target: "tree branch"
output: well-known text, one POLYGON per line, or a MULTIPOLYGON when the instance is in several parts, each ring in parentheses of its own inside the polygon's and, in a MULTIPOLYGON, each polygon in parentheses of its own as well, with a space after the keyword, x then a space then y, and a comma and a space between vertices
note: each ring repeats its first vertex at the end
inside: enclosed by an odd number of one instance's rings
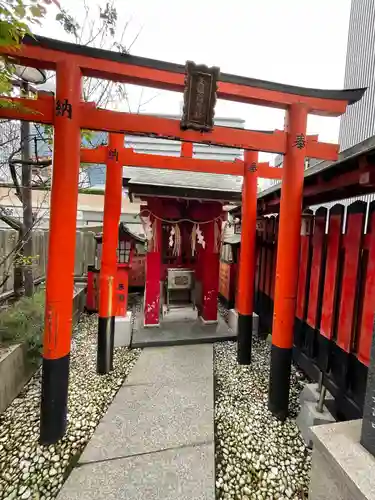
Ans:
POLYGON ((8 161, 9 167, 10 172, 16 193, 17 196, 21 202, 22 204, 23 200, 22 193, 17 175, 16 168, 14 163, 12 163, 12 157, 20 151, 22 149, 20 149, 14 153, 13 152, 8 161))
POLYGON ((9 165, 17 165, 15 164, 34 166, 42 168, 53 165, 52 164, 52 160, 36 160, 38 161, 31 160, 27 160, 16 159, 9 161, 9 165))
POLYGON ((13 229, 19 231, 22 225, 20 221, 13 217, 7 214, 6 213, 4 207, 0 207, 0 220, 4 221, 5 223, 13 229))

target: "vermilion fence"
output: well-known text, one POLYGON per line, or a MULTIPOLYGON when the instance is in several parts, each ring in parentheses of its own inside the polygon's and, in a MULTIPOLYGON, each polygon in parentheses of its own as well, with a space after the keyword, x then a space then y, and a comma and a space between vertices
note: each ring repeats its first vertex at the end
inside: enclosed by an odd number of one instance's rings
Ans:
MULTIPOLYGON (((339 416, 354 418, 361 416, 373 328, 375 305, 375 201, 368 206, 364 201, 356 201, 345 209, 344 205, 336 204, 329 211, 321 206, 313 216, 311 212, 305 216, 306 223, 302 224, 300 260, 296 264, 299 268, 299 277, 294 336, 294 360, 316 381, 322 372, 324 383, 335 398, 339 416)), ((257 235, 258 250, 257 254, 256 293, 256 311, 260 316, 262 328, 271 331, 272 323, 276 260, 278 217, 265 218, 257 235)))

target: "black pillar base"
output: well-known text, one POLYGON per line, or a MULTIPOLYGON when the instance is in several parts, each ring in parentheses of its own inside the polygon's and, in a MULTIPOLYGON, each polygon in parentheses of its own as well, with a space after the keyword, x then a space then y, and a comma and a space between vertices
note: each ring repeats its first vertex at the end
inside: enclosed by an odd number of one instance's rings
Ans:
POLYGON ((252 336, 253 328, 253 318, 252 314, 245 315, 238 312, 237 338, 237 360, 240 365, 251 365, 252 336))
POLYGON ((110 372, 113 368, 113 359, 114 337, 114 318, 110 317, 106 318, 99 317, 98 326, 98 334, 97 357, 97 374, 106 374, 110 372))
POLYGON ((115 324, 115 318, 113 315, 111 318, 111 357, 110 366, 111 372, 114 368, 114 342, 115 324))
POLYGON ((272 345, 271 352, 270 378, 269 387, 269 392, 268 407, 274 416, 283 422, 288 414, 289 399, 290 379, 292 355, 292 348, 282 348, 272 345))
POLYGON ((67 423, 67 408, 70 358, 70 353, 62 358, 54 359, 47 359, 43 358, 42 371, 42 386, 41 405, 40 428, 40 443, 44 445, 54 444, 65 435, 67 423))

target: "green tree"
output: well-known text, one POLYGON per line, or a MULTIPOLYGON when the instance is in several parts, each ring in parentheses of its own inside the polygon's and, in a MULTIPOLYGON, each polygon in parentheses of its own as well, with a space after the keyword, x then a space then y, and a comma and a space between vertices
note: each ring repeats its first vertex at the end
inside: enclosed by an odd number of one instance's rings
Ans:
MULTIPOLYGON (((60 6, 57 0, 8 0, 4 1, 0 1, 0 46, 5 46, 17 48, 25 34, 30 34, 34 25, 40 24, 47 11, 47 6, 53 4, 60 6)), ((12 66, 2 56, 0 59, 1 68, 0 75, 0 95, 10 95, 12 90, 12 66)))
MULTIPOLYGON (((47 208, 33 206, 33 223, 29 225, 18 209, 18 202, 24 203, 25 184, 22 180, 22 170, 27 165, 32 169, 31 190, 41 187, 45 189, 46 206, 48 203, 48 197, 51 184, 51 161, 43 160, 40 156, 46 156, 46 149, 52 157, 53 126, 34 125, 32 134, 26 139, 30 144, 30 153, 33 157, 25 160, 22 156, 19 121, 0 120, 0 149, 3 153, 0 157, 0 180, 8 184, 10 189, 3 200, 0 196, 0 219, 18 232, 18 248, 9 255, 0 256, 0 264, 5 262, 5 281, 13 265, 16 278, 14 289, 16 295, 31 273, 33 255, 28 249, 34 228, 40 224, 48 213, 47 208), (16 196, 15 206, 8 206, 16 196)), ((138 36, 128 40, 128 22, 119 23, 116 8, 112 0, 99 7, 93 0, 84 0, 83 17, 76 17, 66 10, 60 9, 55 19, 69 36, 70 41, 83 45, 126 53, 130 51, 138 36)), ((86 101, 94 101, 102 108, 115 107, 122 101, 130 107, 126 85, 122 83, 84 77, 82 98, 86 101)), ((52 1, 33 0, 26 3, 42 5, 41 14, 31 22, 28 18, 27 10, 15 14, 14 10, 18 1, 10 2, 12 11, 9 7, 9 0, 5 0, 7 13, 11 10, 11 14, 0 16, 0 21, 18 26, 18 34, 11 39, 6 35, 7 41, 1 39, 0 44, 17 46, 25 33, 30 33, 43 19, 47 7, 52 1)), ((82 131, 82 140, 85 145, 96 146, 101 138, 89 131, 82 131)), ((82 165, 80 173, 80 187, 88 187, 88 166, 82 165)), ((12 78, 7 76, 5 92, 0 92, 10 95, 12 78)), ((141 103, 143 92, 138 103, 138 112, 145 101, 141 103)), ((47 76, 52 80, 56 77, 52 71, 47 76)), ((1 9, 4 2, 0 1, 1 9)), ((26 0, 21 2, 25 6, 26 0)))
MULTIPOLYGON (((53 4, 59 6, 58 0, 6 0, 5 2, 0 0, 0 46, 14 48, 15 52, 25 34, 30 34, 35 25, 40 25, 47 11, 47 6, 53 4)), ((13 258, 5 257, 11 264, 13 259, 15 270, 15 283, 14 288, 17 295, 22 285, 22 267, 26 266, 30 269, 29 278, 25 284, 26 294, 30 296, 33 294, 33 283, 31 267, 32 259, 30 252, 32 247, 31 237, 32 223, 32 214, 28 224, 14 217, 6 211, 4 207, 0 207, 0 218, 12 228, 18 231, 19 237, 14 251, 12 251, 13 258), (24 248, 29 248, 25 256, 24 248)), ((20 187, 17 175, 17 165, 23 166, 23 172, 28 171, 35 162, 30 162, 30 158, 17 159, 13 157, 22 150, 24 145, 29 142, 29 137, 24 137, 21 142, 19 123, 2 119, 1 124, 0 145, 3 156, 8 156, 8 164, 11 177, 14 182, 17 196, 25 206, 31 196, 27 197, 28 188, 20 187)), ((10 58, 0 56, 0 94, 4 96, 11 96, 13 89, 13 66, 10 58)), ((3 100, 0 106, 11 106, 10 102, 3 100)), ((10 275, 7 271, 3 280, 7 280, 10 275)), ((28 213, 33 214, 31 205, 28 213)))
MULTIPOLYGON (((9 186, 12 196, 8 192, 0 202, 0 219, 18 232, 18 248, 9 255, 0 256, 0 265, 6 263, 5 280, 13 265, 17 278, 14 289, 21 289, 26 277, 30 276, 33 254, 28 250, 33 231, 43 220, 48 213, 48 198, 51 185, 51 160, 46 160, 40 157, 52 157, 53 127, 49 125, 34 125, 32 134, 26 139, 30 144, 30 158, 22 158, 20 129, 19 122, 0 119, 0 176, 0 180, 9 186), (41 188, 45 189, 45 198, 39 207, 32 206, 33 219, 30 225, 19 211, 18 202, 25 203, 25 184, 22 179, 22 171, 25 166, 32 169, 31 190, 41 188), (14 197, 18 198, 13 207, 9 205, 14 197)), ((126 54, 130 52, 140 33, 129 40, 128 31, 129 22, 121 23, 118 19, 117 11, 113 0, 99 6, 92 0, 83 0, 84 9, 82 17, 77 17, 61 7, 55 19, 63 28, 73 43, 120 52, 126 54)), ((49 3, 58 3, 52 0, 19 0, 0 0, 0 7, 12 14, 4 15, 0 9, 0 23, 17 25, 16 35, 10 40, 8 34, 3 41, 0 34, 0 44, 17 46, 25 33, 29 33, 42 21, 49 3), (39 11, 26 9, 36 4, 42 7, 39 11), (14 10, 21 2, 26 11, 14 10), (29 17, 32 12, 39 13, 37 17, 29 17)), ((131 112, 126 84, 94 78, 84 77, 82 99, 86 101, 95 101, 97 105, 103 108, 117 108, 119 103, 125 103, 131 112)), ((82 141, 84 145, 94 147, 103 140, 102 135, 82 130, 82 141)), ((79 188, 89 187, 88 165, 81 165, 79 188)), ((136 112, 140 112, 142 107, 155 98, 156 94, 145 98, 142 90, 135 106, 136 112)), ((11 95, 11 78, 6 78, 6 90, 0 93, 11 95)), ((53 81, 55 74, 50 71, 47 76, 53 81)))

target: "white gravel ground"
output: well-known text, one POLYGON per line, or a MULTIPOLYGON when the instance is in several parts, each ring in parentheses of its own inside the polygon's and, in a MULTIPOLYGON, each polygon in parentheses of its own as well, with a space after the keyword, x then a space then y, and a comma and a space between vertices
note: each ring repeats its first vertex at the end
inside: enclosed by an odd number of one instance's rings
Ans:
MULTIPOLYGON (((311 457, 311 452, 305 447, 294 420, 299 409, 298 395, 303 386, 300 376, 293 367, 290 411, 292 416, 283 424, 276 420, 267 409, 270 353, 270 346, 266 341, 256 340, 253 346, 253 361, 250 367, 240 367, 236 360, 236 344, 232 342, 215 344, 215 368, 216 486, 216 498, 221 500, 306 499, 307 495, 311 457)), ((72 344, 69 398, 68 430, 66 436, 55 446, 43 447, 38 444, 40 392, 40 370, 32 379, 21 394, 0 417, 0 500, 22 499, 44 500, 56 498, 63 482, 93 433, 99 421, 134 364, 139 355, 139 350, 129 351, 123 347, 115 350, 115 369, 110 375, 98 376, 95 371, 96 359, 97 317, 85 317, 77 327, 72 344)), ((133 312, 140 308, 137 297, 133 303, 133 312)), ((225 317, 226 309, 219 305, 220 313, 225 317)))
POLYGON ((300 375, 293 366, 290 405, 290 416, 283 425, 267 409, 270 354, 270 344, 260 339, 253 343, 253 358, 251 367, 238 366, 236 359, 236 343, 228 342, 215 345, 215 375, 216 385, 215 408, 216 444, 216 498, 224 500, 248 500, 273 499, 282 500, 307 498, 311 458, 311 453, 305 446, 295 422, 295 418, 299 409, 298 396, 303 386, 300 375))
POLYGON ((139 355, 139 350, 130 351, 125 348, 116 348, 114 358, 114 371, 108 375, 100 376, 96 373, 97 316, 84 316, 76 328, 72 346, 69 389, 68 428, 65 437, 55 445, 46 447, 38 445, 41 380, 41 370, 37 372, 19 396, 0 417, 0 500, 22 499, 39 500, 52 499, 56 497, 64 480, 93 433, 99 421, 134 364, 139 355))

